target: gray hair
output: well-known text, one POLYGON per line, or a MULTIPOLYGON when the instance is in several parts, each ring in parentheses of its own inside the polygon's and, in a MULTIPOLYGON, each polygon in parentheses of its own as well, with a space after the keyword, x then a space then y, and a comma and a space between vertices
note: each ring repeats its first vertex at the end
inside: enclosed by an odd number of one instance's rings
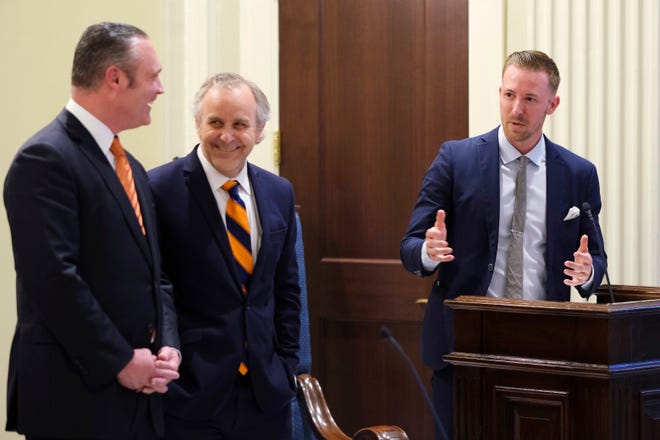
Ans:
POLYGON ((131 85, 138 66, 138 62, 134 56, 134 47, 137 40, 143 38, 148 38, 147 34, 137 27, 123 23, 101 22, 90 26, 84 31, 76 47, 74 55, 71 80, 73 86, 88 89, 93 89, 101 82, 108 67, 114 65, 118 67, 128 75, 131 85))
MULTIPOLYGON (((257 108, 256 122, 258 129, 262 130, 266 123, 271 117, 270 106, 267 98, 263 92, 256 84, 236 73, 227 73, 216 74, 210 77, 201 85, 194 98, 192 108, 193 115, 197 123, 199 123, 202 101, 207 92, 213 87, 217 86, 230 89, 245 84, 252 92, 256 102, 257 108)), ((257 141, 260 142, 263 138, 263 132, 257 141)))

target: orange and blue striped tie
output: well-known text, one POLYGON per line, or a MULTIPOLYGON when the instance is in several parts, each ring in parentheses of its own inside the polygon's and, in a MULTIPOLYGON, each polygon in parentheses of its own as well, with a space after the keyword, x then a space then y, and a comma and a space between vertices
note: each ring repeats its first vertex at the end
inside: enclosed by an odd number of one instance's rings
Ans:
MULTIPOLYGON (((226 223, 228 236, 233 255, 238 267, 243 295, 247 295, 247 288, 250 277, 252 273, 253 263, 251 248, 250 227, 244 202, 240 197, 238 193, 238 182, 234 180, 229 180, 221 188, 229 193, 229 197, 226 207, 226 223)), ((239 373, 243 375, 247 374, 248 368, 244 362, 241 362, 238 369, 239 373)))
POLYGON ((131 168, 124 150, 119 141, 117 136, 115 136, 111 146, 110 150, 115 157, 116 163, 116 172, 120 181, 134 210, 143 234, 146 235, 146 231, 144 225, 139 202, 136 190, 131 168))
POLYGON ((226 220, 228 236, 232 251, 238 266, 240 279, 242 286, 243 294, 247 294, 247 288, 250 277, 252 273, 253 263, 251 248, 250 227, 244 202, 240 197, 238 193, 238 182, 234 180, 229 180, 221 187, 230 194, 226 207, 226 220))

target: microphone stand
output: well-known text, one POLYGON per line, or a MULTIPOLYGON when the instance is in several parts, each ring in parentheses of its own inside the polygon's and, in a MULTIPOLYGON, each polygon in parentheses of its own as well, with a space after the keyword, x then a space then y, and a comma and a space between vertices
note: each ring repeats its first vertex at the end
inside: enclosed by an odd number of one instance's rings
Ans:
MULTIPOLYGON (((590 221, 597 239, 597 243, 604 258, 605 256, 604 243, 601 235, 600 235, 593 216, 591 210, 591 205, 587 202, 582 203, 582 209, 585 213, 590 221)), ((607 264, 605 264, 605 275, 609 294, 611 303, 614 304, 615 302, 613 292, 608 273, 607 264)))
POLYGON ((440 420, 440 418, 435 409, 423 383, 412 361, 405 351, 394 337, 387 326, 383 325, 380 330, 380 335, 389 341, 401 355, 405 360, 413 373, 418 386, 422 392, 431 411, 437 428, 443 439, 449 440, 448 436, 440 420))

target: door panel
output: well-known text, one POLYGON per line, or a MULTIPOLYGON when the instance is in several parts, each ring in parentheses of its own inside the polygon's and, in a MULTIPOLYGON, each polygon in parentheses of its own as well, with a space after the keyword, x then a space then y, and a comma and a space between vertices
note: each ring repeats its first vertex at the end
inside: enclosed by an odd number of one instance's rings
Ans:
POLYGON ((430 389, 430 370, 422 364, 419 348, 423 310, 414 300, 427 296, 432 279, 418 279, 404 270, 399 260, 399 243, 405 230, 424 173, 442 141, 467 136, 467 0, 280 0, 280 122, 282 145, 281 175, 292 181, 300 209, 306 251, 314 375, 319 378, 336 421, 349 435, 362 426, 385 423, 401 425, 412 439, 432 438, 433 424, 429 410, 404 360, 379 335, 380 326, 387 323, 412 359, 430 389))

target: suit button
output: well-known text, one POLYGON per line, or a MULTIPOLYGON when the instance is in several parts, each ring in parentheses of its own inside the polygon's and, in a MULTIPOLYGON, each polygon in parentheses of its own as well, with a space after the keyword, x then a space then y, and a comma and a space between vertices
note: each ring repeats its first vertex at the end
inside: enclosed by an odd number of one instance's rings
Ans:
POLYGON ((488 271, 491 272, 494 270, 494 265, 492 264, 488 264, 488 271))
POLYGON ((434 286, 436 287, 439 287, 440 286, 440 282, 441 281, 437 280, 434 282, 434 286))

